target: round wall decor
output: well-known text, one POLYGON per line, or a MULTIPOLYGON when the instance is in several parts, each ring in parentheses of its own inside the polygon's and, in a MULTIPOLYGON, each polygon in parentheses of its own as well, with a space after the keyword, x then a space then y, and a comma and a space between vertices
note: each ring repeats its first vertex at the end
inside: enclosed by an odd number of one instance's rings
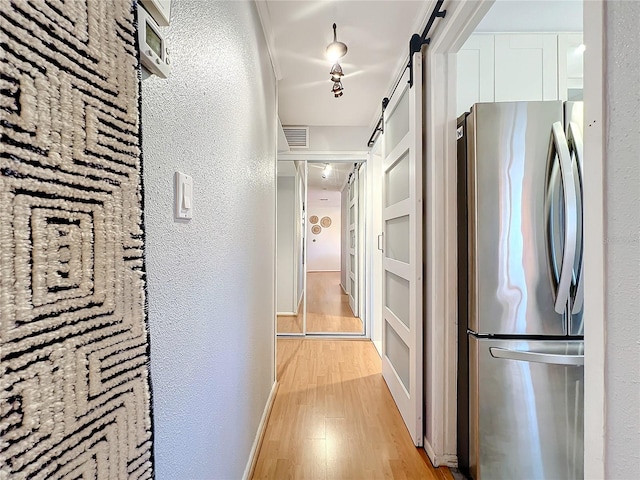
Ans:
POLYGON ((318 225, 314 225, 311 229, 312 233, 317 235, 318 234, 321 232, 322 228, 318 225))
POLYGON ((318 222, 318 216, 314 215, 313 215, 309 218, 309 222, 312 224, 317 224, 318 222))
POLYGON ((331 226, 332 222, 331 218, 327 216, 324 216, 320 221, 321 226, 325 228, 327 228, 331 226))

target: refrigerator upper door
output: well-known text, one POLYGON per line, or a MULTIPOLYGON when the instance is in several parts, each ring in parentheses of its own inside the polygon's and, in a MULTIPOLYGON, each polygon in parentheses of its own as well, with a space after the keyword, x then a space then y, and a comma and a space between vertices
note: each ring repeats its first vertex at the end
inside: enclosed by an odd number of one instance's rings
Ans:
POLYGON ((584 347, 582 341, 513 341, 480 339, 470 336, 470 392, 471 472, 476 480, 548 479, 581 480, 584 476, 583 464, 584 404, 584 347))
POLYGON ((549 140, 554 122, 562 121, 562 102, 476 103, 468 120, 469 260, 469 328, 474 332, 482 334, 496 334, 565 335, 567 331, 565 315, 555 312, 553 287, 549 280, 549 268, 546 247, 547 238, 545 216, 547 161, 549 150, 549 140))
POLYGON ((578 200, 577 214, 578 228, 577 226, 578 235, 576 247, 576 258, 574 263, 571 306, 571 314, 569 318, 569 334, 574 335, 584 335, 583 317, 584 295, 584 268, 583 249, 584 245, 583 228, 583 184, 582 180, 583 166, 583 143, 582 138, 584 118, 583 109, 583 102, 566 102, 564 114, 565 118, 565 129, 572 159, 573 172, 578 200))

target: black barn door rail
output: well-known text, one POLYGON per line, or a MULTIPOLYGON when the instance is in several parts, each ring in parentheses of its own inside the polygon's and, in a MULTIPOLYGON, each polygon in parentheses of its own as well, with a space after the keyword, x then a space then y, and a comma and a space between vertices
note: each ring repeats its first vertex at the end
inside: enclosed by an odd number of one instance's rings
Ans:
MULTIPOLYGON (((431 14, 426 26, 421 35, 414 33, 409 42, 409 59, 405 68, 409 68, 409 85, 413 88, 413 54, 419 52, 423 46, 430 44, 430 39, 427 35, 431 29, 436 18, 445 18, 446 14, 446 10, 441 10, 444 0, 438 0, 431 14)), ((384 118, 384 111, 389 102, 389 100, 395 92, 401 80, 402 76, 393 88, 389 98, 385 97, 382 103, 382 113, 380 118, 373 131, 367 144, 369 148, 373 146, 377 134, 384 132, 383 120, 384 118)))

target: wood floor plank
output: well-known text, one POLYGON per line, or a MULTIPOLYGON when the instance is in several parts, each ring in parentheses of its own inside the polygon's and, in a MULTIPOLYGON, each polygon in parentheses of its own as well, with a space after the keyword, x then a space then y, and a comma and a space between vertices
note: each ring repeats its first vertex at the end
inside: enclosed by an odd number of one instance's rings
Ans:
MULTIPOLYGON (((307 277, 307 332, 342 333, 363 333, 363 327, 361 319, 354 316, 349 304, 348 296, 344 293, 340 285, 340 272, 308 272, 307 277)), ((277 320, 277 333, 303 333, 303 312, 299 311, 297 315, 278 315, 277 320)))
POLYGON ((370 341, 304 339, 278 339, 278 363, 279 387, 252 479, 317 479, 332 480, 407 479, 454 480, 447 468, 434 469, 423 450, 415 448, 381 374, 381 360, 370 341))

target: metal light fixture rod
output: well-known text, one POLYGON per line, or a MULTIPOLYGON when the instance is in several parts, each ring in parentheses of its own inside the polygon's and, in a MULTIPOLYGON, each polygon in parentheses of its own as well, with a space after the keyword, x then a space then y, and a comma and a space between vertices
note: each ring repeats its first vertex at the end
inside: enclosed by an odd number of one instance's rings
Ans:
POLYGON ((346 44, 342 42, 337 41, 337 26, 334 22, 333 27, 334 37, 332 42, 327 46, 325 52, 327 56, 332 62, 336 62, 346 54, 348 49, 346 44))

